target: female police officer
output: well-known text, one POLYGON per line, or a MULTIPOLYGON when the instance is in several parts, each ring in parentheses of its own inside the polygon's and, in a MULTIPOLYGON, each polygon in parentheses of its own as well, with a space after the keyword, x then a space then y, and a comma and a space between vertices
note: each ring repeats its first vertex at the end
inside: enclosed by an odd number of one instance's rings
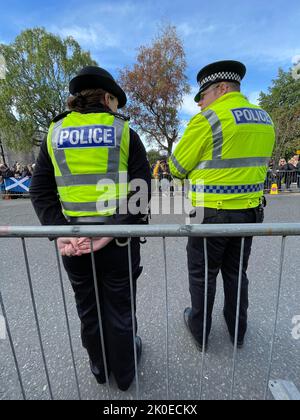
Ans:
MULTIPOLYGON (((151 176, 144 147, 138 135, 130 128, 126 119, 116 112, 126 104, 126 95, 107 71, 99 67, 89 66, 84 68, 70 81, 69 90, 72 95, 68 100, 69 111, 57 116, 50 125, 47 141, 41 147, 30 189, 33 206, 40 220, 43 225, 82 224, 139 224, 144 217, 143 211, 137 214, 120 214, 120 203, 128 198, 128 183, 134 179, 142 179, 148 184, 150 193, 151 176)), ((108 362, 108 372, 112 371, 121 390, 127 390, 135 375, 129 276, 127 247, 119 247, 111 238, 96 238, 93 244, 99 289, 105 343, 108 362)), ((100 337, 91 261, 87 241, 68 238, 59 238, 58 244, 63 256, 63 262, 75 293, 76 304, 82 327, 82 342, 88 353, 92 372, 100 384, 105 382, 104 367, 100 342, 100 337)), ((131 240, 134 294, 136 290, 136 281, 142 270, 140 266, 140 246, 138 237, 131 240)), ((141 339, 136 337, 138 360, 141 354, 141 339)))

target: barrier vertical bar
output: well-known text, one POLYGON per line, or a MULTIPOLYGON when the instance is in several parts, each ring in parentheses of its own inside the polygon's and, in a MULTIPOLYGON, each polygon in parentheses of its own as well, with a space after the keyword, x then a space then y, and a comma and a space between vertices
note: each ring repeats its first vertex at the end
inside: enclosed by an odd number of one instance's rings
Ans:
POLYGON ((286 242, 286 237, 284 236, 282 237, 280 258, 279 275, 278 288, 276 302, 276 311, 275 315, 273 333, 271 342, 270 353, 268 369, 267 378, 264 395, 264 400, 266 400, 269 387, 269 382, 271 373, 271 369, 273 360, 274 347, 277 327, 278 319, 278 315, 280 300, 281 292, 282 278, 284 259, 285 248, 286 242))
POLYGON ((132 322, 133 337, 134 357, 135 368, 136 390, 136 398, 138 401, 140 392, 139 385, 138 373, 137 358, 136 334, 135 312, 135 303, 134 294, 133 279, 132 266, 131 245, 131 238, 129 238, 128 241, 128 256, 129 270, 130 290, 131 300, 132 322))
POLYGON ((31 276, 30 271, 28 258, 26 246, 24 238, 21 238, 23 249, 27 274, 29 283, 31 297, 34 313, 37 329, 39 340, 42 356, 43 361, 45 370, 46 377, 50 395, 51 400, 53 400, 53 395, 50 381, 48 369, 43 345, 40 327, 37 313, 37 309, 35 301, 31 276))
POLYGON ((236 361, 237 353, 238 332, 239 324, 240 312, 241 290, 242 281, 243 263, 244 256, 245 238, 243 237, 241 241, 241 247, 240 258, 239 269, 238 286, 237 297, 236 318, 235 328, 234 347, 233 359, 232 378, 230 395, 230 399, 233 400, 233 394, 235 382, 236 361))
POLYGON ((2 294, 0 290, 0 304, 2 313, 5 321, 7 333, 13 355, 14 361, 16 368, 19 381, 23 398, 25 400, 26 400, 26 396, 23 384, 20 370, 15 350, 11 333, 5 308, 3 301, 2 294))
POLYGON ((164 260, 165 280, 165 294, 166 314, 166 376, 167 396, 167 400, 169 400, 169 346, 168 342, 169 336, 169 319, 168 298, 168 288, 167 267, 166 246, 166 241, 164 236, 163 238, 163 250, 164 260))
POLYGON ((201 365, 200 378, 199 400, 202 400, 203 389, 204 367, 205 358, 206 346, 207 321, 208 303, 208 259, 207 242, 207 238, 203 238, 204 244, 204 248, 205 270, 205 290, 204 311, 203 333, 202 350, 202 356, 201 365))
POLYGON ((73 347, 70 328, 69 317, 68 317, 66 301, 64 288, 63 283, 62 273, 60 261, 58 248, 57 244, 57 240, 55 240, 55 247, 57 262, 58 267, 60 284, 61 288, 64 309, 68 334, 72 360, 74 371, 77 389, 79 400, 82 400, 81 396, 78 377, 76 365, 75 360, 73 347))
POLYGON ((100 336, 101 345, 105 372, 106 384, 108 388, 109 392, 109 396, 111 397, 110 390, 110 386, 108 373, 107 362, 105 347, 103 328, 101 310, 99 295, 99 290, 98 286, 96 270, 95 259, 94 255, 93 242, 92 237, 91 239, 91 251, 92 269, 93 273, 94 285, 96 301, 98 317, 100 336))

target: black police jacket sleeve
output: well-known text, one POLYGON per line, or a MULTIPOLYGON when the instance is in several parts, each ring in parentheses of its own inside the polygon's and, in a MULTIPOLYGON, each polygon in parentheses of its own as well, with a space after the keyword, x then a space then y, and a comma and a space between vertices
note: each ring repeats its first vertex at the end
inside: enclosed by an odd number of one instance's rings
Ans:
MULTIPOLYGON (((130 129, 129 159, 128 164, 128 171, 129 181, 136 179, 144 181, 147 186, 147 191, 138 191, 139 195, 148 195, 141 201, 149 203, 151 199, 151 175, 150 166, 147 157, 145 148, 139 136, 134 130, 130 129)), ((124 215, 120 214, 116 214, 114 217, 114 224, 134 224, 143 223, 143 220, 148 213, 148 206, 145 208, 140 208, 140 212, 134 215, 129 213, 124 215)), ((136 206, 143 205, 139 201, 136 206)), ((131 192, 134 193, 135 191, 131 192)))
POLYGON ((30 189, 30 196, 35 211, 42 225, 66 225, 68 223, 62 212, 62 208, 59 200, 56 182, 55 181, 54 168, 48 153, 46 140, 44 141, 41 146, 32 178, 30 189))
MULTIPOLYGON (((65 225, 69 223, 64 216, 62 210, 58 195, 57 186, 55 180, 54 169, 48 153, 46 141, 41 144, 39 155, 37 159, 35 168, 31 183, 30 192, 31 200, 36 213, 42 225, 65 225)), ((128 169, 129 181, 139 178, 145 181, 148 186, 148 203, 151 198, 151 176, 149 164, 147 158, 145 149, 138 135, 132 130, 130 130, 129 160, 128 169)), ((128 214, 122 215, 116 214, 114 217, 114 224, 136 224, 141 222, 143 218, 147 213, 147 209, 141 209, 141 212, 135 215, 128 214)))

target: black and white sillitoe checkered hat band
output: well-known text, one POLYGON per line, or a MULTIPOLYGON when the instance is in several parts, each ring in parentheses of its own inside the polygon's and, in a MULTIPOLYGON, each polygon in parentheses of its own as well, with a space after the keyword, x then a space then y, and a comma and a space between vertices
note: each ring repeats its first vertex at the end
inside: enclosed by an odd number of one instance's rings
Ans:
POLYGON ((224 80, 230 80, 238 82, 241 82, 241 77, 239 74, 232 72, 220 72, 209 75, 200 81, 199 82, 199 86, 201 87, 205 85, 206 83, 211 82, 212 82, 219 79, 224 80))

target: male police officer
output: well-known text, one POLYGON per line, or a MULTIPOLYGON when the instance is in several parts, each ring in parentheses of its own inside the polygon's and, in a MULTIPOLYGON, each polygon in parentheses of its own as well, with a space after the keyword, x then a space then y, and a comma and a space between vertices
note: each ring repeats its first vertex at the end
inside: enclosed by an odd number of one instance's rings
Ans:
MULTIPOLYGON (((98 67, 89 66, 82 69, 76 77, 71 80, 69 88, 72 95, 68 100, 69 111, 56 117, 50 127, 47 140, 41 147, 30 189, 32 201, 36 212, 42 224, 48 225, 77 224, 81 225, 94 224, 128 224, 141 223, 144 217, 143 211, 133 215, 120 212, 121 202, 127 201, 130 181, 134 179, 142 179, 148 184, 150 193, 151 176, 144 146, 136 133, 129 128, 128 121, 116 112, 126 104, 126 95, 107 71, 98 67)), ((130 386, 135 374, 133 332, 127 247, 120 247, 110 238, 93 238, 97 277, 99 288, 105 345, 108 362, 108 373, 113 372, 120 389, 125 390, 130 386)), ((63 262, 75 293, 76 304, 82 327, 82 341, 89 354, 91 370, 99 384, 106 381, 102 354, 96 301, 89 243, 86 239, 58 238, 58 245, 63 256, 63 262)), ((136 289, 136 281, 142 270, 140 266, 140 249, 139 238, 131 239, 134 296, 136 289)), ((141 339, 136 336, 137 356, 139 360, 142 347, 141 339)))
MULTIPOLYGON (((204 208, 204 223, 248 223, 263 222, 262 195, 268 162, 272 154, 275 136, 272 120, 265 111, 251 104, 240 92, 240 83, 247 70, 242 63, 234 61, 221 61, 205 66, 196 76, 200 87, 195 99, 202 111, 191 120, 181 140, 170 159, 170 168, 173 176, 180 178, 188 178, 191 184, 190 196, 193 205, 200 214, 199 206, 204 208)), ((216 279, 220 269, 223 277, 225 299, 224 306, 224 315, 232 342, 235 332, 238 280, 241 242, 241 238, 212 238, 207 240, 208 260, 208 297, 206 338, 204 334, 205 270, 204 253, 204 239, 190 236, 187 247, 189 279, 192 307, 184 310, 184 321, 201 351, 203 343, 207 342, 212 322, 212 313, 216 289, 216 279)), ((238 347, 242 347, 247 327, 248 283, 246 272, 252 244, 252 237, 245 239, 242 279, 241 302, 239 316, 238 347)))

